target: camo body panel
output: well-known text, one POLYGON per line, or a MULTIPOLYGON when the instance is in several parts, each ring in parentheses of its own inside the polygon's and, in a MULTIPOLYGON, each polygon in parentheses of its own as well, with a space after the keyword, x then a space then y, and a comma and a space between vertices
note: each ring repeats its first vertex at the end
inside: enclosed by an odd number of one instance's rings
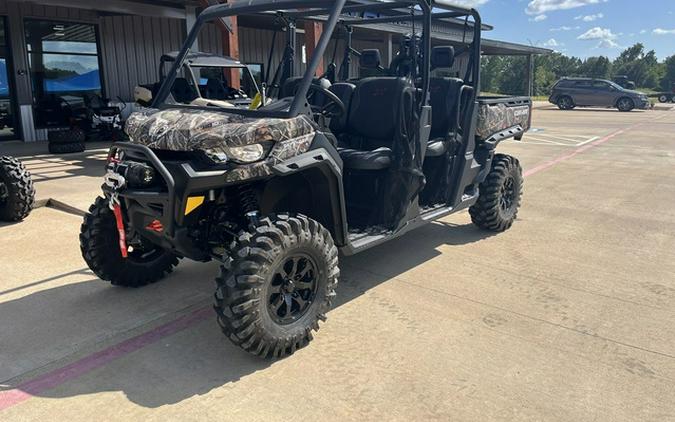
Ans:
POLYGON ((267 118, 250 118, 234 114, 196 110, 170 109, 159 111, 146 111, 132 114, 127 121, 126 132, 133 143, 140 144, 152 149, 174 151, 205 151, 209 155, 221 153, 227 155, 227 148, 238 147, 268 141, 280 142, 316 133, 316 127, 310 118, 303 115, 289 119, 267 118))
POLYGON ((509 106, 505 104, 480 104, 478 112, 478 119, 476 132, 476 136, 484 141, 495 134, 504 130, 518 125, 522 126, 525 130, 529 129, 531 109, 529 105, 509 106))

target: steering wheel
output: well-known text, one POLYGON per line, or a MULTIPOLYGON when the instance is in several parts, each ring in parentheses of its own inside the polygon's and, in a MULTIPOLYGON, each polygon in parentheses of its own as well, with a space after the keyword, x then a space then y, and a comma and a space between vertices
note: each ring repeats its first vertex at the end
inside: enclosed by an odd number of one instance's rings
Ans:
POLYGON ((322 105, 316 105, 312 104, 311 108, 313 112, 331 118, 339 117, 346 114, 347 112, 346 106, 338 96, 330 90, 315 84, 311 84, 309 88, 310 94, 308 91, 308 99, 311 105, 311 99, 318 93, 326 97, 329 101, 322 105))

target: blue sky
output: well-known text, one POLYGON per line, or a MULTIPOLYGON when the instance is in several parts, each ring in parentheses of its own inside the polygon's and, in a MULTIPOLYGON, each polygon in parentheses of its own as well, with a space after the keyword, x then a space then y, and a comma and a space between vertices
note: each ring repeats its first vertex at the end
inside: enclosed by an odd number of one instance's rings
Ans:
POLYGON ((456 2, 476 7, 480 10, 484 22, 494 26, 494 30, 484 34, 489 38, 547 47, 567 54, 584 58, 591 56, 604 55, 614 59, 623 49, 641 41, 648 50, 654 49, 660 61, 675 53, 675 0, 468 0, 459 0, 456 2))

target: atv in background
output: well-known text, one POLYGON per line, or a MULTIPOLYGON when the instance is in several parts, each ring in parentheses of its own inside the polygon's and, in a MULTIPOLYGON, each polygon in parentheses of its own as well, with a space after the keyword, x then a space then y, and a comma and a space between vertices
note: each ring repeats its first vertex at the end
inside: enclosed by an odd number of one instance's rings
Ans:
MULTIPOLYGON (((213 106, 225 108, 249 108, 254 101, 260 102, 261 93, 256 81, 249 68, 238 60, 231 58, 203 52, 190 52, 183 63, 179 75, 174 79, 170 92, 171 96, 170 103, 200 106, 213 106), (239 74, 241 89, 232 88, 226 75, 230 73, 239 74)), ((144 107, 149 107, 158 93, 161 86, 166 78, 167 68, 175 63, 178 52, 172 52, 163 55, 160 59, 159 74, 159 81, 152 84, 137 86, 134 91, 135 102, 144 107)))
POLYGON ((89 138, 95 138, 95 140, 116 142, 124 139, 124 135, 122 123, 122 114, 126 107, 125 103, 120 97, 116 97, 122 106, 110 106, 110 99, 106 99, 96 94, 84 96, 84 102, 87 112, 87 126, 86 130, 89 138))
MULTIPOLYGON (((501 233, 516 222, 523 188, 522 169, 517 158, 495 152, 502 140, 520 137, 530 127, 531 99, 518 97, 480 97, 481 45, 482 21, 478 11, 457 6, 447 0, 411 0, 365 3, 355 0, 258 0, 226 3, 204 9, 153 97, 151 108, 130 116, 125 127, 131 142, 114 144, 109 154, 102 196, 95 200, 82 224, 80 238, 82 256, 97 276, 119 286, 138 287, 157 282, 173 270, 180 258, 221 262, 221 275, 216 279, 215 310, 220 327, 228 339, 246 351, 262 357, 284 357, 307 345, 333 303, 339 276, 338 251, 350 256, 397 238, 414 229, 467 208, 477 227, 501 233), (322 21, 324 30, 303 76, 294 78, 287 61, 272 83, 275 93, 266 101, 244 107, 223 106, 219 100, 180 98, 175 83, 191 88, 180 92, 197 95, 195 73, 185 74, 198 58, 189 52, 200 32, 212 20, 227 21, 231 15, 283 16, 287 22, 298 20, 322 21), (378 49, 359 52, 360 67, 370 76, 356 75, 334 83, 317 77, 317 70, 340 20, 352 26, 400 22, 410 23, 411 35, 392 63, 383 63, 378 49), (433 22, 449 18, 464 20, 465 44, 457 51, 451 46, 432 46, 431 37, 433 22), (455 55, 466 55, 460 77, 433 77, 432 70, 455 71, 455 55)), ((283 56, 293 64, 293 50, 283 56)))
POLYGON ((86 131, 81 127, 87 124, 87 116, 81 107, 77 107, 72 105, 63 97, 53 94, 49 94, 40 100, 36 106, 35 114, 36 116, 36 127, 48 130, 48 148, 50 153, 55 154, 77 153, 85 150, 86 131))
POLYGON ((32 179, 30 174, 19 160, 11 157, 4 156, 0 158, 0 221, 8 221, 13 222, 25 219, 30 213, 33 207, 35 196, 35 191, 32 179))
POLYGON ((675 82, 671 82, 671 91, 669 92, 663 92, 656 94, 657 98, 660 103, 668 103, 670 102, 675 103, 675 82))

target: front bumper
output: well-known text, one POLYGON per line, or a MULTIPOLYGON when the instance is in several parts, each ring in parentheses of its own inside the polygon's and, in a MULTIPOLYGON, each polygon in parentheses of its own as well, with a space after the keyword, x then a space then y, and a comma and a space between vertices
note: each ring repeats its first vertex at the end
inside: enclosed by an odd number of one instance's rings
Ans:
POLYGON ((651 103, 648 99, 645 99, 639 98, 634 100, 636 105, 636 108, 644 110, 647 110, 652 108, 651 103))

